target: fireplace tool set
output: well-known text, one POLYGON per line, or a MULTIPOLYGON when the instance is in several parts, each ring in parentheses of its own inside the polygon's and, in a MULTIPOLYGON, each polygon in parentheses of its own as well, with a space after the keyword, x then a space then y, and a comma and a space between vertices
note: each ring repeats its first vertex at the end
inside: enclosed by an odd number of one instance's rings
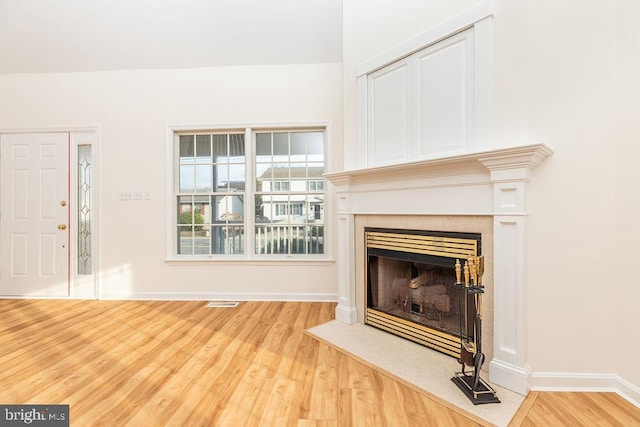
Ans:
POLYGON ((460 354, 461 372, 456 372, 452 380, 471 401, 475 405, 489 403, 500 403, 495 390, 480 377, 480 371, 484 361, 484 355, 482 351, 482 296, 484 289, 482 282, 482 276, 484 272, 484 258, 480 256, 469 256, 462 267, 458 258, 455 264, 456 281, 455 286, 459 290, 458 295, 460 314, 460 334, 461 350, 460 354), (465 366, 473 367, 472 372, 466 373, 465 366), (470 315, 469 304, 473 304, 474 309, 470 315), (464 275, 464 282, 460 281, 464 275))

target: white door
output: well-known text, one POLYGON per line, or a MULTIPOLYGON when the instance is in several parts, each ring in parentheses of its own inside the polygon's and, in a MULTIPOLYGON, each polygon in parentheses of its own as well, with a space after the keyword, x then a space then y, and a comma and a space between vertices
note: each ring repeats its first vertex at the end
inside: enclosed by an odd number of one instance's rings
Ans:
POLYGON ((9 134, 0 135, 0 296, 36 296, 59 297, 69 295, 69 133, 55 133, 9 134))

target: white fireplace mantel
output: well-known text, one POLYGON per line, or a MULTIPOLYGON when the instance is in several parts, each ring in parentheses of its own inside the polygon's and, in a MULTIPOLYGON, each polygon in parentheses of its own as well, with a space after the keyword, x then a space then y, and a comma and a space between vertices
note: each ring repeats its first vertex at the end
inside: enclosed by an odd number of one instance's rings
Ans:
POLYGON ((551 154, 552 150, 544 144, 531 144, 441 157, 406 163, 329 173, 324 176, 334 184, 337 201, 337 218, 338 300, 336 319, 349 324, 357 322, 354 221, 356 215, 485 215, 494 217, 494 293, 493 358, 489 364, 489 381, 523 395, 528 394, 530 369, 527 359, 526 266, 525 247, 527 210, 526 187, 531 177, 531 170, 551 154))

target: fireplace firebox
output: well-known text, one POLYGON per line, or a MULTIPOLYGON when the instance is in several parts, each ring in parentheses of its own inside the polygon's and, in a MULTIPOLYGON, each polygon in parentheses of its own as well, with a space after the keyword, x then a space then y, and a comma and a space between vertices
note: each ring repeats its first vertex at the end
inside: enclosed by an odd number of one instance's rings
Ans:
MULTIPOLYGON (((472 324, 462 325, 465 321, 470 322, 476 317, 475 306, 471 301, 460 303, 459 289, 455 287, 456 278, 455 261, 481 256, 481 237, 479 233, 370 228, 365 228, 366 256, 366 296, 365 323, 444 353, 457 359, 461 357, 460 330, 475 331, 472 324)), ((476 337, 466 336, 472 340, 476 337)))

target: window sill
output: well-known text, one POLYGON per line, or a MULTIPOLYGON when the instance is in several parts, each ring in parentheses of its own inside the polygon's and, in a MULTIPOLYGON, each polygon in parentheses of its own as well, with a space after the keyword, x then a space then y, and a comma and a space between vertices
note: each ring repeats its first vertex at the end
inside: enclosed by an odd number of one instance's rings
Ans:
POLYGON ((259 265, 263 266, 286 265, 309 265, 318 266, 335 264, 335 258, 311 258, 289 257, 284 256, 281 258, 254 258, 250 259, 246 258, 233 258, 211 257, 191 257, 169 258, 165 259, 165 264, 171 266, 209 265, 259 265))

